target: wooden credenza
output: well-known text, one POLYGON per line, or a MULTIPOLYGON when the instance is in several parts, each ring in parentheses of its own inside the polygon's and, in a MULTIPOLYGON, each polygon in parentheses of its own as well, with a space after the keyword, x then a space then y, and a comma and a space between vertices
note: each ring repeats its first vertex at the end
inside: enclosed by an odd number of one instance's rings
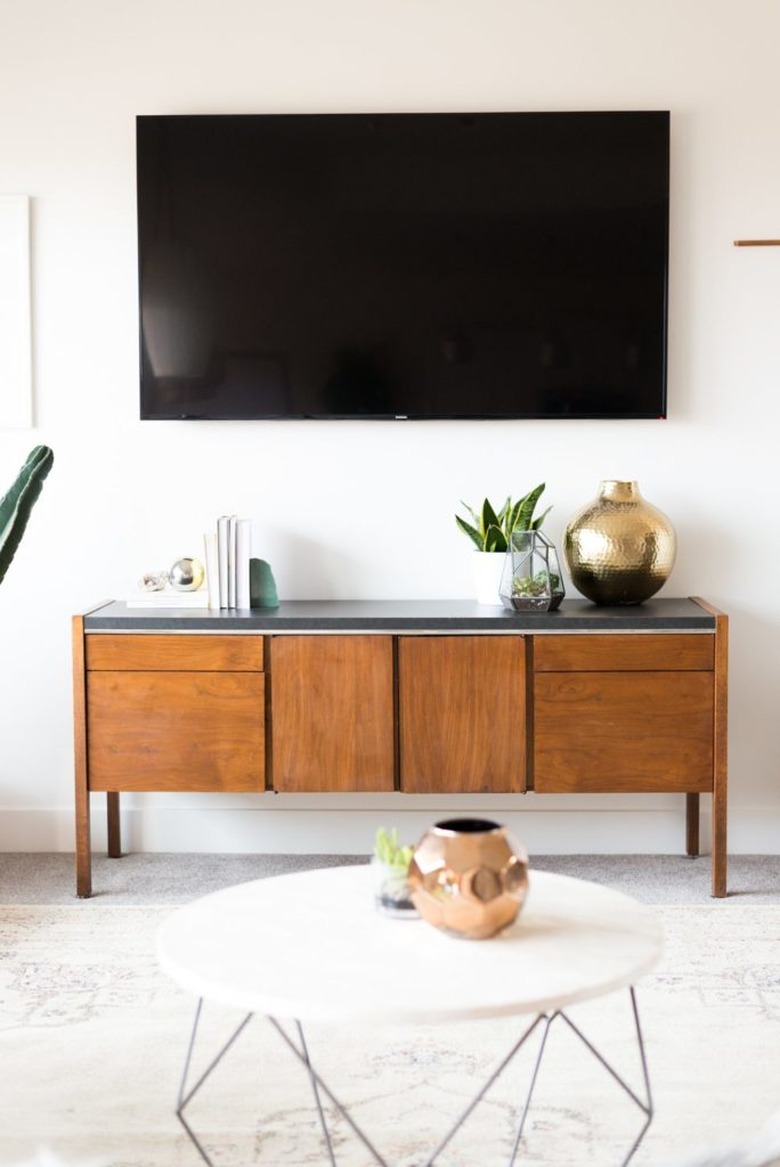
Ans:
POLYGON ((575 599, 549 614, 519 614, 462 601, 299 601, 252 612, 135 608, 109 601, 73 619, 77 895, 91 895, 90 792, 107 793, 109 855, 120 855, 119 802, 120 792, 400 792, 434 794, 526 793, 684 793, 687 853, 699 853, 699 795, 711 795, 713 895, 726 895, 727 616, 699 598, 651 600, 638 607, 603 608, 575 599))

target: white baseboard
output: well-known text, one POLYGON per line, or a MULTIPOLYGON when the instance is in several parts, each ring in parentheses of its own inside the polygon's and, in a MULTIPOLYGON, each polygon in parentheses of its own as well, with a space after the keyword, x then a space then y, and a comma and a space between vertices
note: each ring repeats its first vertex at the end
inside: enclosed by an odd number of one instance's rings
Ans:
MULTIPOLYGON (((444 818, 467 815, 491 818, 507 825, 535 854, 682 854, 685 846, 685 817, 683 796, 631 796, 621 799, 592 796, 459 797, 446 799, 422 796, 276 796, 268 794, 249 800, 228 796, 121 796, 122 849, 147 852, 368 854, 378 825, 396 826, 402 838, 414 842, 431 823, 444 818)), ((9 807, 0 811, 0 851, 74 851, 73 809, 67 808, 30 809, 9 807)), ((780 850, 780 807, 733 810, 729 824, 729 851, 733 854, 777 854, 780 850)), ((98 853, 106 848, 104 796, 92 795, 92 848, 98 853)), ((701 851, 710 852, 709 799, 702 796, 701 851)))

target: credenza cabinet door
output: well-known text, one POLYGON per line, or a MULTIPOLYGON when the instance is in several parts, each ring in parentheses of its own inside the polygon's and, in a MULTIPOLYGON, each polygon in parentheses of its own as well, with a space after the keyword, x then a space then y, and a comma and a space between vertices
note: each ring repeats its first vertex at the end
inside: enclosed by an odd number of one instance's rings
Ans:
POLYGON ((525 639, 520 636, 435 636, 400 636, 398 648, 400 786, 403 791, 414 793, 486 793, 524 790, 526 765, 526 720, 525 639))
POLYGON ((161 636, 107 635, 87 637, 86 655, 87 748, 89 789, 111 791, 246 792, 262 791, 265 786, 265 682, 262 637, 175 635, 161 636))
POLYGON ((390 635, 292 635, 275 636, 271 640, 271 719, 273 788, 280 792, 357 791, 389 791, 395 786, 393 645, 390 635))
POLYGON ((641 636, 535 637, 533 696, 533 788, 541 793, 595 792, 704 792, 713 790, 714 674, 714 637, 706 636, 649 635, 641 636))

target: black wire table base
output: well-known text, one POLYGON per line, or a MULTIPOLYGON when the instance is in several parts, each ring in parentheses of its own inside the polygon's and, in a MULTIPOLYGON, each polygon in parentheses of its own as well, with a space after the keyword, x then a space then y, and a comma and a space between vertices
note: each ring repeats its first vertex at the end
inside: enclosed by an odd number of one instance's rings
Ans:
MULTIPOLYGON (((507 1167, 513 1167, 518 1157, 519 1148, 542 1062, 551 1026, 557 1021, 566 1025, 621 1088, 627 1097, 644 1115, 643 1124, 619 1167, 627 1167, 641 1143, 652 1121, 653 1107, 646 1056, 635 992, 633 986, 629 989, 635 1033, 641 1066, 644 1097, 636 1093, 562 1009, 539 1014, 528 1026, 478 1092, 455 1120, 445 1135, 420 1167, 434 1167, 438 1158, 494 1084, 536 1030, 541 1030, 541 1039, 531 1073, 528 1091, 522 1107, 507 1167)), ((337 1167, 335 1153, 322 1102, 323 1095, 342 1117, 379 1167, 392 1167, 311 1064, 301 1023, 296 1021, 291 1026, 297 1037, 297 1042, 276 1018, 268 1017, 269 1022, 305 1069, 310 1081, 331 1167, 337 1167)), ((197 1005, 178 1096, 176 1115, 203 1161, 210 1167, 214 1167, 213 1161, 185 1117, 184 1112, 255 1015, 248 1013, 192 1085, 188 1084, 203 1003, 201 998, 197 1005)))

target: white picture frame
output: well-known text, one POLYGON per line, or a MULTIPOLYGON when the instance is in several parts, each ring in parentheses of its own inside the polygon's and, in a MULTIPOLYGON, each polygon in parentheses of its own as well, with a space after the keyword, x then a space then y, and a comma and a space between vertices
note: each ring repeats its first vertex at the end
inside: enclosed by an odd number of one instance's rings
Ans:
POLYGON ((27 428, 33 426, 31 292, 30 251, 30 198, 26 195, 0 195, 0 428, 27 428))

